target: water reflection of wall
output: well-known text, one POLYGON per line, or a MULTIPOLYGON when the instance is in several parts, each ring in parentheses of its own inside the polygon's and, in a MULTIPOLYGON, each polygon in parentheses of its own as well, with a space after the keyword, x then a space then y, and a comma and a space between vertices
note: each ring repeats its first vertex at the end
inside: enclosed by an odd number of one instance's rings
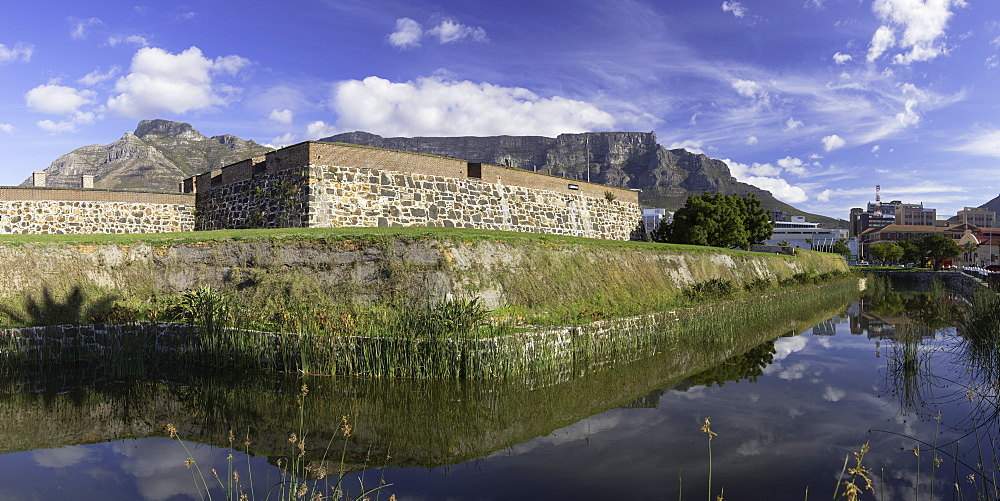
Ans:
MULTIPOLYGON (((309 453, 320 457, 328 448, 339 450, 343 446, 339 425, 345 415, 354 429, 348 447, 348 461, 362 462, 369 451, 375 458, 392 448, 392 464, 429 466, 452 464, 524 442, 617 406, 656 406, 662 389, 671 385, 717 384, 754 377, 744 369, 758 370, 774 352, 773 339, 779 335, 802 331, 842 311, 847 299, 833 298, 821 312, 814 305, 799 315, 787 315, 774 322, 771 330, 748 332, 732 342, 718 343, 679 339, 652 356, 591 371, 579 372, 555 384, 539 386, 513 382, 476 380, 371 380, 356 378, 239 375, 240 379, 198 379, 189 374, 156 374, 153 379, 170 383, 136 382, 104 385, 94 388, 71 388, 57 381, 47 385, 52 391, 22 394, 14 377, 0 394, 0 445, 8 452, 138 437, 162 436, 164 424, 173 423, 186 440, 226 446, 229 430, 252 430, 250 451, 255 455, 278 456, 293 453, 287 440, 289 432, 309 430, 309 453), (301 412, 304 425, 299 429, 298 392, 303 381, 310 388, 301 412), (694 374, 701 378, 683 379, 694 374)), ((71 371, 64 371, 54 379, 64 381, 71 371)), ((35 391, 46 385, 34 384, 35 391)))

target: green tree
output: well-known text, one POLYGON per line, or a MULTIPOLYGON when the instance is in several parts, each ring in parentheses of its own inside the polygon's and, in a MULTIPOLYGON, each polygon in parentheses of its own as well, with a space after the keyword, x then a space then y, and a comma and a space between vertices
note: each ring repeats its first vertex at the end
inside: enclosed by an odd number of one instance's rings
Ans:
POLYGON ((743 197, 721 194, 706 194, 700 195, 690 195, 683 207, 675 212, 672 224, 657 230, 654 239, 659 238, 674 243, 723 247, 736 247, 747 248, 752 244, 760 243, 770 237, 773 230, 773 225, 767 212, 755 197, 743 197))
POLYGON ((846 242, 842 239, 834 243, 832 248, 832 252, 842 255, 846 258, 850 255, 850 249, 846 242))
POLYGON ((955 240, 939 233, 934 233, 921 238, 918 245, 922 251, 925 261, 932 261, 935 270, 940 270, 944 259, 954 258, 962 253, 962 249, 955 240))
POLYGON ((894 242, 879 242, 869 246, 868 251, 869 255, 884 265, 890 262, 897 262, 904 256, 904 249, 894 242))
POLYGON ((915 263, 919 266, 923 266, 927 263, 923 256, 923 252, 918 243, 918 241, 907 239, 896 242, 903 250, 903 254, 902 261, 909 263, 915 263))

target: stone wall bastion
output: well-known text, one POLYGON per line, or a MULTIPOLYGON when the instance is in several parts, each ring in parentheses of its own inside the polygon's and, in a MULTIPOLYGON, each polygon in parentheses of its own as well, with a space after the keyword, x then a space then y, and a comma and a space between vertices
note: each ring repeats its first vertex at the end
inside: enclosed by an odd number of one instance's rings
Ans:
POLYGON ((642 215, 635 191, 505 167, 425 154, 336 143, 304 142, 188 179, 180 185, 183 192, 196 194, 195 230, 251 228, 316 227, 438 226, 556 234, 622 240, 634 238, 642 215))

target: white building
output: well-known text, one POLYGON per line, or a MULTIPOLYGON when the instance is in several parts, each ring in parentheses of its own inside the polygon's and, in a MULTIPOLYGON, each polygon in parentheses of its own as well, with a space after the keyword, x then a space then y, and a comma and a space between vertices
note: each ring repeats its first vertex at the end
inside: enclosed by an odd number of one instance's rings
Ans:
POLYGON ((856 239, 849 239, 849 230, 842 229, 819 228, 817 223, 806 222, 804 216, 792 216, 790 221, 774 221, 774 228, 771 238, 765 241, 763 245, 776 245, 780 242, 786 242, 791 246, 806 249, 827 250, 839 240, 844 240, 853 255, 857 253, 856 239))
POLYGON ((666 219, 668 224, 672 222, 674 212, 663 209, 643 209, 642 214, 642 220, 647 234, 652 234, 660 225, 662 220, 666 219))

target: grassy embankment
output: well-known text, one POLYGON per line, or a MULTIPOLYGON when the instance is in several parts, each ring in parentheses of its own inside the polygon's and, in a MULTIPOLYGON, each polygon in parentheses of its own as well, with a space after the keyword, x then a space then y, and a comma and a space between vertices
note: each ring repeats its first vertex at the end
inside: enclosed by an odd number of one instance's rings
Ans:
MULTIPOLYGON (((718 299, 752 298, 837 277, 846 270, 841 257, 808 251, 792 257, 710 248, 478 230, 433 228, 347 228, 220 231, 153 235, 8 236, 0 240, 0 268, 10 276, 45 277, 19 295, 0 299, 0 310, 9 326, 104 322, 181 321, 203 326, 203 331, 224 333, 221 343, 246 342, 229 328, 285 332, 331 339, 370 338, 437 341, 448 349, 408 354, 373 367, 367 363, 350 364, 349 373, 400 375, 389 367, 412 365, 425 373, 427 356, 464 359, 469 355, 445 339, 495 339, 539 325, 574 325, 659 312, 718 299), (179 275, 197 286, 184 292, 169 289, 179 275)), ((387 346, 366 346, 358 356, 366 360, 382 359, 387 346)), ((258 361, 261 346, 250 345, 239 349, 258 361)), ((463 375, 469 367, 445 369, 444 373, 463 375)), ((309 353, 295 352, 304 365, 309 353)), ((497 350, 515 352, 520 348, 509 346, 497 350)), ((625 346, 601 348, 618 352, 625 346)))

